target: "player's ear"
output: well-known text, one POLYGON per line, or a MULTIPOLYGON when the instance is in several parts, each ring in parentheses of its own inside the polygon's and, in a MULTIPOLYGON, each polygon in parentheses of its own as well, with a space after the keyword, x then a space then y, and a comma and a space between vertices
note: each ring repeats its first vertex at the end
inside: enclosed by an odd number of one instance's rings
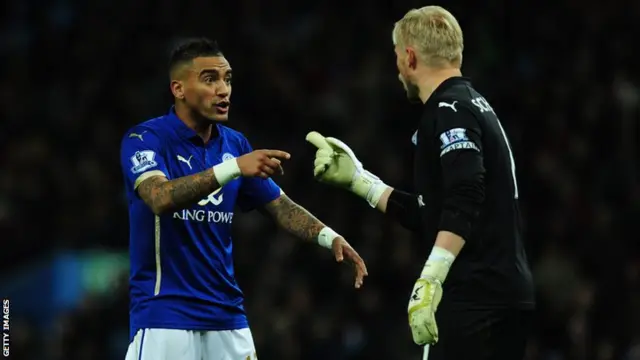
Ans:
POLYGON ((406 51, 406 54, 407 64, 411 69, 415 69, 417 67, 418 57, 417 59, 417 54, 414 48, 410 47, 407 47, 405 51, 406 51))
POLYGON ((170 84, 171 91, 174 97, 178 99, 184 99, 185 95, 184 94, 184 87, 182 83, 182 81, 176 80, 172 80, 170 84))

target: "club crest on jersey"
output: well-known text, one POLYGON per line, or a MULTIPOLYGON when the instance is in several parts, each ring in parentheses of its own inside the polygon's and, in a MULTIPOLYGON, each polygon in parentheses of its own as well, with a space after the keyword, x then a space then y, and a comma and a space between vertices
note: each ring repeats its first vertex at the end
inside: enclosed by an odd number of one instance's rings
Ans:
POLYGON ((230 160, 235 158, 234 155, 233 155, 229 153, 224 153, 222 156, 222 161, 225 161, 230 160))
POLYGON ((155 156, 155 152, 148 150, 143 151, 138 151, 129 159, 133 165, 131 169, 132 173, 136 174, 144 171, 152 167, 157 166, 157 162, 154 161, 155 156))

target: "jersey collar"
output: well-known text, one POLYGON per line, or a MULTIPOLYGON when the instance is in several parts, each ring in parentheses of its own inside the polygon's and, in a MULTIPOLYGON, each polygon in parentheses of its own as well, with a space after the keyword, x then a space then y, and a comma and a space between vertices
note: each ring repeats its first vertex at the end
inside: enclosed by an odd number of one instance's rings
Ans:
POLYGON ((432 99, 438 98, 440 94, 441 94, 453 86, 459 84, 468 84, 471 82, 471 78, 456 76, 447 79, 440 84, 433 92, 425 104, 427 105, 432 101, 437 101, 432 99))
MULTIPOLYGON (((179 119, 175 112, 175 107, 172 105, 167 115, 169 125, 175 132, 179 136, 184 139, 191 140, 196 139, 200 139, 196 132, 187 126, 183 121, 179 119)), ((220 133, 220 124, 214 124, 217 129, 219 135, 220 133)), ((215 137, 210 140, 212 140, 216 137, 215 137)))

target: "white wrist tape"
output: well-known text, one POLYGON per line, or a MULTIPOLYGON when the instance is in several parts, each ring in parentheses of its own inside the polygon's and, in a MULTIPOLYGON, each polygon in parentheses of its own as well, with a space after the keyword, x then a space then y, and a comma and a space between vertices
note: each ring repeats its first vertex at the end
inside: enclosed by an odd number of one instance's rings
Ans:
POLYGON ((328 227, 324 227, 320 232, 317 238, 318 242, 319 245, 326 248, 331 249, 332 247, 333 240, 340 235, 337 233, 332 229, 328 227))
POLYGON ((362 171, 356 171, 351 186, 351 191, 365 199, 372 208, 376 208, 381 196, 388 187, 388 186, 377 177, 369 171, 364 170, 362 171))
POLYGON ((455 256, 449 251, 443 248, 436 246, 434 246, 430 255, 426 262, 421 274, 421 278, 434 278, 443 283, 448 273, 451 266, 455 260, 455 256))
POLYGON ((226 160, 219 164, 214 166, 213 169, 214 175, 218 183, 221 187, 225 185, 231 181, 241 176, 241 171, 239 167, 235 158, 233 159, 226 160))
POLYGON ((376 208, 379 201, 381 197, 386 190, 389 186, 382 182, 375 184, 371 187, 371 188, 367 195, 367 201, 372 208, 376 208))

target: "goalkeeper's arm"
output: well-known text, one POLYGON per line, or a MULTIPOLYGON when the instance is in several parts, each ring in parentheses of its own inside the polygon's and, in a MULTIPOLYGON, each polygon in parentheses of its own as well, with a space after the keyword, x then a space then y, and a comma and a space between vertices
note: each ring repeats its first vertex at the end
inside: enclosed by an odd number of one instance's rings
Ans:
POLYGON ((421 205, 417 195, 401 191, 386 185, 386 189, 382 193, 375 207, 377 209, 391 218, 397 221, 406 228, 413 231, 419 231, 420 217, 419 211, 421 205))
POLYGON ((314 176, 321 181, 339 187, 347 189, 367 201, 370 206, 379 210, 397 221, 409 230, 418 231, 420 220, 419 209, 421 205, 417 195, 411 194, 394 189, 383 182, 376 176, 364 169, 361 163, 350 148, 340 140, 330 137, 326 138, 317 132, 310 132, 305 139, 318 148, 314 165, 314 176))

